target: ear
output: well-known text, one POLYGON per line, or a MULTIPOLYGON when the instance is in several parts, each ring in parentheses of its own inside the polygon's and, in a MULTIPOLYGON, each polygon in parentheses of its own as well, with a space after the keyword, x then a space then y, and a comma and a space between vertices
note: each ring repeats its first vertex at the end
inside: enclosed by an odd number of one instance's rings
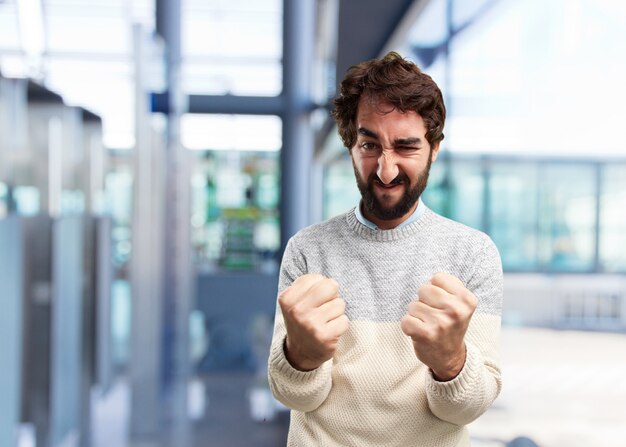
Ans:
POLYGON ((436 142, 431 148, 431 162, 435 162, 437 158, 440 146, 440 142, 436 142))

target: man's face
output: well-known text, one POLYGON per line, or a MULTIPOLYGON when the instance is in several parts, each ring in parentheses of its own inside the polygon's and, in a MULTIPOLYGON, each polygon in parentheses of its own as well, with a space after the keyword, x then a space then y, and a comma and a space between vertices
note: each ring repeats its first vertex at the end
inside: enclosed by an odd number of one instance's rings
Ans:
POLYGON ((357 183, 363 199, 363 212, 365 217, 382 229, 394 228, 411 215, 417 205, 417 201, 425 188, 431 163, 436 160, 439 147, 437 143, 432 149, 426 138, 426 128, 422 117, 413 111, 400 112, 391 105, 365 96, 360 101, 356 118, 357 140, 351 152, 357 183))

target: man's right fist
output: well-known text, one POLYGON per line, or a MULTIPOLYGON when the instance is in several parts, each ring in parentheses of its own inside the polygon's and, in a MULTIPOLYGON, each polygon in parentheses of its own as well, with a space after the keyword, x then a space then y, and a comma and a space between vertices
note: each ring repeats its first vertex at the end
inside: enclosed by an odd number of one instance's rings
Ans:
POLYGON ((345 313, 345 302, 339 297, 339 286, 336 281, 317 274, 306 274, 296 279, 291 286, 286 289, 279 295, 278 300, 284 318, 287 334, 285 348, 285 354, 290 364, 296 369, 303 371, 309 371, 317 368, 334 356, 340 336, 348 330, 349 321, 345 313))

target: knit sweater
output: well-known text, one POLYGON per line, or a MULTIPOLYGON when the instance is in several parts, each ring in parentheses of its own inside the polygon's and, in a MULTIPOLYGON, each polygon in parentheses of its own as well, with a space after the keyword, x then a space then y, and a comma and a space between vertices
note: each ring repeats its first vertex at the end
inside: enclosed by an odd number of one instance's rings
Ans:
POLYGON ((270 386, 276 399, 292 409, 288 445, 301 447, 328 446, 460 447, 470 445, 466 425, 484 413, 499 394, 501 383, 497 354, 500 329, 502 294, 502 271, 500 257, 494 244, 485 234, 438 215, 428 208, 417 221, 399 229, 373 230, 360 223, 352 211, 302 230, 290 239, 283 257, 279 281, 279 293, 302 275, 316 272, 339 282, 341 297, 346 301, 346 314, 350 321, 349 330, 340 337, 335 356, 313 371, 304 372, 294 369, 287 360, 283 349, 286 333, 283 317, 278 305, 268 368, 270 386), (431 372, 416 356, 411 339, 402 332, 400 322, 410 302, 417 298, 417 290, 437 272, 446 272, 458 277, 477 298, 478 303, 465 336, 467 352, 465 364, 457 377, 447 382, 436 382, 431 372))

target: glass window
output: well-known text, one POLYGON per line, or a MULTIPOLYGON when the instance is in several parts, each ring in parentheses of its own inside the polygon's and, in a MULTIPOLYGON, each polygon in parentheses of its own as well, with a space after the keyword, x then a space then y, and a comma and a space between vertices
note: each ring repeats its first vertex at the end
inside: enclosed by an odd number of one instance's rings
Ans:
POLYGON ((447 28, 447 14, 448 0, 434 0, 429 1, 412 28, 407 39, 410 44, 420 48, 434 47, 440 44, 446 40, 448 31, 447 28))
POLYGON ((447 124, 447 144, 453 151, 471 153, 521 153, 541 156, 557 154, 588 156, 590 147, 594 147, 594 154, 614 155, 623 152, 619 134, 626 115, 622 106, 626 100, 626 89, 620 88, 626 75, 626 66, 618 55, 626 50, 625 6, 624 2, 585 0, 574 1, 558 0, 547 2, 542 0, 512 1, 457 1, 431 0, 426 6, 409 33, 401 51, 408 56, 412 56, 430 74, 439 56, 445 52, 447 10, 450 6, 454 32, 450 44, 446 78, 434 77, 446 94, 449 117, 447 124), (579 110, 603 110, 603 132, 598 132, 595 126, 576 126, 580 121, 579 110), (580 89, 592 81, 594 89, 580 89))
POLYGON ((181 120, 181 137, 183 146, 190 149, 201 150, 216 150, 279 151, 282 144, 282 121, 279 117, 270 115, 264 116, 249 115, 197 114, 184 114, 181 120))
POLYGON ((16 213, 26 216, 34 216, 40 212, 40 190, 33 186, 16 186, 13 190, 13 196, 15 203, 16 213))
POLYGON ((228 94, 262 96, 274 96, 280 94, 282 87, 282 72, 281 68, 282 48, 282 2, 278 0, 234 0, 226 2, 207 2, 199 0, 184 0, 183 5, 182 50, 183 54, 182 85, 186 93, 196 93, 220 95, 228 94))
POLYGON ((489 204, 488 208, 489 230, 490 235, 499 248, 504 270, 523 271, 533 270, 537 268, 537 252, 538 248, 537 229, 538 168, 536 163, 526 162, 517 163, 509 162, 492 162, 489 174, 489 204))
POLYGON ((46 44, 50 51, 60 53, 83 53, 92 58, 94 53, 100 53, 119 56, 127 52, 132 47, 131 34, 132 30, 129 26, 121 8, 105 8, 102 15, 95 15, 77 14, 70 9, 57 5, 53 2, 47 2, 47 18, 46 22, 48 38, 46 44))
POLYGON ((445 43, 448 35, 447 22, 447 16, 448 0, 434 0, 428 2, 424 10, 420 15, 410 31, 406 42, 397 50, 403 55, 414 61, 420 68, 431 76, 446 96, 447 84, 446 80, 448 64, 445 55, 445 43))
POLYGON ((595 267, 596 193, 596 175, 595 166, 591 164, 545 164, 540 166, 539 175, 541 181, 539 193, 539 218, 538 251, 540 266, 547 270, 562 271, 592 271, 595 267))
POLYGON ((3 74, 17 77, 29 75, 38 79, 48 88, 62 96, 66 104, 83 106, 103 118, 103 137, 105 146, 113 148, 131 148, 134 144, 133 84, 132 23, 141 23, 147 33, 154 29, 155 4, 154 0, 135 0, 127 2, 121 0, 81 2, 66 0, 50 0, 45 2, 43 12, 45 27, 45 54, 41 60, 31 60, 23 50, 24 36, 27 32, 19 27, 17 2, 0 3, 0 64, 3 74))
POLYGON ((231 94, 245 96, 274 96, 280 94, 282 87, 281 81, 282 77, 282 65, 277 61, 260 61, 252 59, 240 60, 214 60, 210 62, 194 58, 188 58, 183 67, 183 87, 186 94, 201 94, 222 95, 231 94))
POLYGON ((626 164, 608 165, 603 168, 600 203, 600 220, 601 224, 599 238, 600 242, 599 253, 601 268, 609 272, 626 272, 626 164))
POLYGON ((21 50, 20 34, 19 32, 17 16, 17 6, 16 2, 0 2, 0 54, 1 56, 4 52, 21 50))
POLYGON ((47 84, 50 89, 61 94, 66 104, 80 105, 103 118, 103 140, 106 147, 119 149, 132 147, 134 143, 134 95, 131 63, 120 61, 106 61, 94 59, 82 59, 74 57, 57 57, 49 63, 50 74, 47 79, 47 84))
POLYGON ((357 186, 353 167, 351 159, 346 157, 338 160, 326 167, 324 174, 324 185, 323 214, 324 220, 346 212, 360 203, 361 196, 357 186))
POLYGON ((8 189, 7 185, 4 183, 0 182, 0 219, 4 218, 8 213, 9 206, 8 201, 9 200, 8 195, 9 190, 8 189))
MULTIPOLYGON (((437 213, 489 234, 499 248, 505 271, 589 272, 600 268, 612 272, 626 270, 626 257, 622 249, 626 242, 626 214, 622 206, 626 201, 626 165, 616 165, 605 168, 602 184, 603 190, 600 213, 600 265, 596 265, 597 164, 593 162, 547 162, 540 160, 487 159, 446 154, 432 165, 428 186, 423 196, 424 203, 437 213)), ((355 183, 353 169, 349 158, 342 158, 326 167, 324 182, 324 218, 333 217, 355 206, 361 198, 355 183)))
POLYGON ((457 221, 476 229, 484 230, 483 214, 485 181, 482 164, 479 159, 475 159, 451 160, 447 182, 449 189, 449 217, 457 221))
POLYGON ((440 154, 436 162, 432 163, 428 181, 428 185, 422 196, 423 202, 431 209, 437 213, 447 217, 451 214, 449 207, 449 190, 448 185, 450 157, 446 154, 440 154))
POLYGON ((206 151, 198 153, 191 182, 192 192, 192 212, 191 219, 193 248, 196 265, 201 269, 254 270, 272 270, 276 267, 274 261, 275 255, 280 245, 279 202, 279 154, 274 151, 206 151))
POLYGON ((282 121, 278 116, 262 115, 185 114, 181 121, 181 138, 183 146, 198 151, 191 181, 192 195, 192 241, 196 265, 203 270, 223 269, 272 271, 276 268, 275 255, 280 245, 279 200, 280 199, 279 152, 282 145, 282 121))
POLYGON ((114 161, 115 165, 108 173, 105 178, 105 184, 106 206, 107 212, 111 214, 113 225, 112 233, 113 245, 113 258, 115 267, 121 270, 126 268, 131 256, 131 237, 132 223, 133 175, 130 157, 120 157, 114 161))

